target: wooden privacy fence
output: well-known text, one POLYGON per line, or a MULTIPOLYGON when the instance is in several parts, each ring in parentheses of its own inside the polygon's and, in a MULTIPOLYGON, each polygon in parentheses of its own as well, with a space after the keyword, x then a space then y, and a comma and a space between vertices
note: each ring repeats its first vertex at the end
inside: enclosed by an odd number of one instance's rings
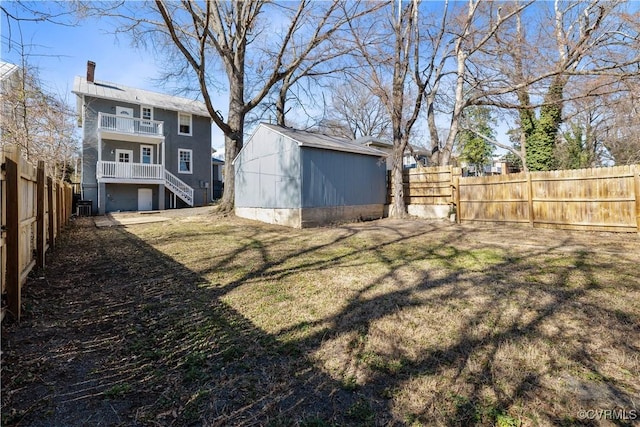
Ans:
POLYGON ((0 176, 1 223, 0 244, 0 280, 3 294, 7 295, 7 309, 19 321, 21 313, 21 289, 30 271, 36 266, 43 268, 45 264, 45 251, 53 246, 64 225, 68 224, 72 206, 72 189, 69 184, 55 181, 45 175, 44 163, 40 162, 37 168, 28 163, 21 155, 19 149, 5 150, 0 152, 0 162, 2 169, 0 176))
MULTIPOLYGON (((450 206, 454 203, 455 193, 454 181, 461 175, 461 169, 456 167, 446 166, 441 166, 437 167, 420 167, 403 170, 403 180, 404 200, 410 214, 421 216, 423 215, 432 216, 445 216, 450 206)), ((392 177, 390 170, 387 175, 388 201, 389 205, 393 203, 392 177)))
POLYGON ((458 214, 460 221, 477 221, 527 223, 535 227, 601 231, 640 232, 640 165, 617 166, 619 167, 524 173, 482 177, 468 177, 459 179, 458 214))
MULTIPOLYGON (((403 181, 406 203, 410 214, 445 217, 444 211, 418 211, 416 207, 440 208, 446 205, 455 206, 457 222, 481 221, 503 223, 523 223, 538 227, 601 231, 640 232, 640 164, 615 167, 512 174, 480 177, 460 177, 460 168, 443 167, 416 168, 404 172, 403 181)), ((388 181, 389 193, 388 202, 393 203, 390 174, 388 181)))

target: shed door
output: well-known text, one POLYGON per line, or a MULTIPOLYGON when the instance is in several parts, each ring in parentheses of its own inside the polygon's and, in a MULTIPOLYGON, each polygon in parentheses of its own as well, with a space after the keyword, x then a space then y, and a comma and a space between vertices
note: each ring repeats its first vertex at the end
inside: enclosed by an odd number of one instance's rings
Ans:
POLYGON ((153 202, 153 190, 149 188, 138 188, 138 211, 151 211, 153 202))

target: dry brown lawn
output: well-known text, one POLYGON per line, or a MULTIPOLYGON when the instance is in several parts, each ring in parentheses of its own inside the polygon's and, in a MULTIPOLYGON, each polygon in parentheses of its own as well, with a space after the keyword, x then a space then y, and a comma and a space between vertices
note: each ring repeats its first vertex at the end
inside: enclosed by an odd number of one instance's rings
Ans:
POLYGON ((25 289, 26 317, 20 325, 3 323, 2 406, 3 425, 299 425, 304 426, 359 425, 463 426, 636 425, 640 420, 640 238, 634 234, 587 233, 500 226, 464 225, 418 220, 385 220, 314 229, 296 230, 210 214, 171 218, 169 222, 100 229, 80 220, 70 229, 44 274, 34 275, 25 289))

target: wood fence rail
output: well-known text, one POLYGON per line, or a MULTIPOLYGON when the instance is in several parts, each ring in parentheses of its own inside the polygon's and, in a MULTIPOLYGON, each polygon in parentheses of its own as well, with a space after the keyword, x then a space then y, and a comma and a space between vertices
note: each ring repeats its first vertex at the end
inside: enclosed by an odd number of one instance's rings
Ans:
POLYGON ((447 203, 455 207, 458 222, 482 221, 500 223, 524 223, 536 227, 599 231, 640 232, 640 165, 627 165, 618 167, 524 173, 479 177, 460 177, 456 167, 449 174, 441 167, 416 169, 405 174, 409 179, 404 178, 405 198, 410 214, 412 204, 427 205, 441 205, 447 203), (447 184, 451 190, 445 191, 447 184))
MULTIPOLYGON (((37 168, 30 164, 22 157, 19 149, 14 147, 5 147, 0 153, 0 201, 1 205, 0 234, 0 282, 3 295, 7 295, 7 310, 19 321, 21 314, 21 289, 28 275, 35 265, 42 269, 45 265, 45 254, 48 249, 53 247, 63 225, 67 225, 71 214, 72 202, 72 189, 69 184, 55 181, 51 178, 46 176, 44 163, 40 162, 37 168)), ((4 317, 4 307, 0 316, 4 317)))
MULTIPOLYGON (((409 214, 418 216, 435 217, 442 217, 446 216, 451 206, 455 204, 456 179, 461 175, 461 168, 446 166, 420 167, 403 170, 403 181, 404 199, 409 214)), ((387 186, 388 190, 387 199, 388 204, 393 204, 392 182, 390 170, 387 176, 387 186)))

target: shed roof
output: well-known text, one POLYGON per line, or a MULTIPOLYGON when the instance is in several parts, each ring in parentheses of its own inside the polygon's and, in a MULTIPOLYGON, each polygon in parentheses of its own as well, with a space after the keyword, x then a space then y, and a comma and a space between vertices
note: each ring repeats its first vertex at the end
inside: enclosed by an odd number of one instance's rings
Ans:
POLYGON ((260 125, 268 128, 292 140, 302 147, 308 147, 368 155, 379 157, 386 157, 388 153, 341 138, 284 127, 272 124, 260 123, 260 125))
POLYGON ((86 95, 98 98, 132 103, 193 114, 199 116, 210 117, 207 109, 204 103, 194 100, 131 87, 109 82, 96 80, 95 82, 88 82, 85 77, 75 76, 72 92, 78 95, 86 95))

